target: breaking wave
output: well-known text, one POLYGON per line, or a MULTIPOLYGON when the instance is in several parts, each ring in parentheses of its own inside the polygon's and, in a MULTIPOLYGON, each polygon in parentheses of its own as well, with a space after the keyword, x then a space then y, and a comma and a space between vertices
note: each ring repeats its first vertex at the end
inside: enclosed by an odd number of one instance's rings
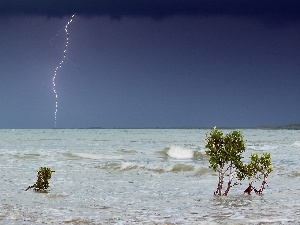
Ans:
POLYGON ((193 150, 189 149, 187 149, 177 146, 173 146, 169 148, 167 152, 168 156, 172 158, 179 159, 190 159, 194 158, 194 154, 193 150))
POLYGON ((300 142, 295 142, 291 145, 293 146, 300 147, 300 142))
POLYGON ((145 171, 149 171, 157 173, 166 173, 170 172, 172 173, 189 172, 193 172, 195 177, 196 176, 201 176, 212 173, 211 169, 205 168, 199 166, 188 164, 181 163, 169 164, 161 164, 147 163, 143 164, 134 162, 108 162, 101 165, 96 166, 101 169, 111 170, 122 171, 124 172, 134 170, 145 171))
POLYGON ((69 153, 63 153, 64 156, 68 158, 75 159, 85 159, 98 160, 102 160, 117 159, 121 159, 121 157, 120 156, 116 156, 101 154, 85 153, 73 153, 67 152, 69 153))
POLYGON ((160 151, 158 152, 165 158, 170 158, 182 160, 197 159, 204 159, 206 156, 207 155, 203 152, 195 151, 191 149, 185 148, 178 146, 170 146, 172 147, 167 147, 160 151))

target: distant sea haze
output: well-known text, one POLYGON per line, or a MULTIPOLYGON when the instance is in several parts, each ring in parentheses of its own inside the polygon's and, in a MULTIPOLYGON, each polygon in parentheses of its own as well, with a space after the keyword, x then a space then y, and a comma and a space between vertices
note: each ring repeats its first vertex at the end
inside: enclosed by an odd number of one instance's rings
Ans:
MULTIPOLYGON (((96 127, 78 128, 81 129, 211 129, 215 126, 210 127, 196 126, 175 127, 143 127, 139 128, 133 127, 104 127, 98 126, 100 127, 96 127)), ((218 128, 223 129, 282 129, 295 130, 299 130, 300 128, 300 123, 298 124, 292 124, 276 126, 252 126, 244 127, 246 126, 237 127, 225 126, 227 127, 221 126, 217 126, 218 128)))

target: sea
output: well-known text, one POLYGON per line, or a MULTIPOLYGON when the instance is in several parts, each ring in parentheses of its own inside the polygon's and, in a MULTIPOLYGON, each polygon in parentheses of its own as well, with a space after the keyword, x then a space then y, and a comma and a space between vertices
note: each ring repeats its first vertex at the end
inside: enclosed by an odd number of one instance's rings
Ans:
MULTIPOLYGON (((47 129, 18 130, 1 129, 0 137, 0 224, 30 225, 35 224, 194 224, 300 224, 300 130, 279 130, 245 129, 241 130, 247 145, 243 160, 247 161, 251 153, 271 153, 274 170, 268 178, 268 185, 261 196, 242 194, 248 185, 248 181, 244 181, 230 190, 228 196, 214 196, 218 180, 217 173, 209 169, 209 159, 205 153, 205 139, 210 130, 202 129, 47 129), (39 167, 49 167, 54 171, 49 181, 50 187, 48 193, 38 193, 32 190, 25 191, 26 187, 35 184, 39 167)), ((233 130, 222 130, 225 134, 233 130)))

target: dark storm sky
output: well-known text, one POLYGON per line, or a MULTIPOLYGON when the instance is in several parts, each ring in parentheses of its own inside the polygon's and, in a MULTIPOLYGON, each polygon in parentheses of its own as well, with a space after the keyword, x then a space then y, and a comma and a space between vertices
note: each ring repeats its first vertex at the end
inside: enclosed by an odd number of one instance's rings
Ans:
POLYGON ((0 128, 54 128, 55 97, 52 88, 52 80, 55 68, 62 59, 66 36, 63 29, 72 14, 76 13, 73 21, 69 26, 70 39, 67 54, 67 59, 57 74, 56 85, 58 101, 57 127, 65 128, 88 127, 199 127, 225 126, 238 127, 300 123, 300 2, 283 0, 223 0, 198 0, 146 0, 142 1, 124 0, 117 1, 109 0, 42 0, 0 0, 0 128))

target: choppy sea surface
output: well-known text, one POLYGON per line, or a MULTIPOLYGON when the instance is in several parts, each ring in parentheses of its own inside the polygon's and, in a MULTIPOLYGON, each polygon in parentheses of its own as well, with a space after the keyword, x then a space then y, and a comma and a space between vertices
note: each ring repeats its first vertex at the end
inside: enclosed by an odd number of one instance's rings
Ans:
MULTIPOLYGON (((300 224, 300 131, 282 130, 241 130, 247 143, 247 148, 244 155, 246 162, 250 154, 256 152, 260 154, 270 151, 274 168, 268 180, 268 186, 262 196, 244 196, 243 191, 247 186, 247 182, 231 189, 228 197, 217 197, 213 195, 217 185, 217 174, 209 169, 208 158, 205 154, 205 135, 211 130, 183 129, 127 129, 70 130, 51 129, 47 130, 0 130, 0 224, 144 224, 300 224), (39 167, 50 167, 55 170, 50 181, 50 191, 46 193, 36 193, 32 190, 24 191, 29 185, 34 185, 39 167)), ((224 134, 231 131, 224 129, 224 134)))

